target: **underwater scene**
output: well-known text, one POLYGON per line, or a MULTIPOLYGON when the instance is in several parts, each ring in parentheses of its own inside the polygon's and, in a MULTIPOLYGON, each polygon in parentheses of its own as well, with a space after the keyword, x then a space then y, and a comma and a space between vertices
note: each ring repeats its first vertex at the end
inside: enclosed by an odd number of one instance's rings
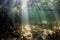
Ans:
POLYGON ((60 0, 0 0, 0 40, 60 40, 60 0))

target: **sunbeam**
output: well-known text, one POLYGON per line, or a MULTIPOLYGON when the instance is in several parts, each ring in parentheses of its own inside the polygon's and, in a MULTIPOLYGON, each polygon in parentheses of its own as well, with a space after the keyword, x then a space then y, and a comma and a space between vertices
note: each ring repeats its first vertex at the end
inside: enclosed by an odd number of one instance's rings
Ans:
POLYGON ((21 10, 22 20, 22 24, 29 24, 29 20, 28 11, 28 7, 27 3, 28 5, 28 0, 21 0, 21 10))

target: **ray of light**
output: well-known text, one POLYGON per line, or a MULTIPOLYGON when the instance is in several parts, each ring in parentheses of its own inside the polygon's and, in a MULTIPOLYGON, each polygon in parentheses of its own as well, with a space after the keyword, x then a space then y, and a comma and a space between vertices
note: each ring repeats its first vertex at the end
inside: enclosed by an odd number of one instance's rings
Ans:
POLYGON ((29 18, 28 13, 28 7, 27 3, 28 5, 28 0, 21 0, 21 10, 22 20, 22 24, 28 24, 29 22, 28 16, 29 18))
POLYGON ((60 25, 59 14, 58 16, 57 8, 55 8, 59 6, 57 4, 52 2, 54 0, 51 0, 51 3, 50 1, 48 5, 51 5, 49 7, 52 11, 53 9, 53 13, 55 16, 56 20, 58 24, 58 27, 60 25))

